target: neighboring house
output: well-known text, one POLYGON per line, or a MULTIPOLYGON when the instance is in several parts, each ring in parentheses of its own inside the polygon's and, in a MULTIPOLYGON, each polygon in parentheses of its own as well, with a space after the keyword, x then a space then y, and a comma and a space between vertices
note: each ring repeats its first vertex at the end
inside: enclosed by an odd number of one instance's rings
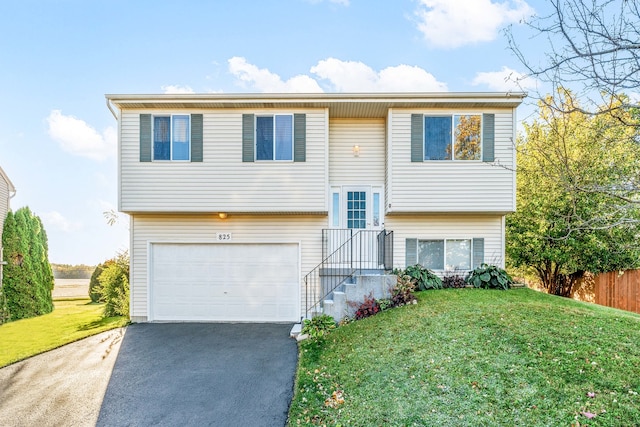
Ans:
POLYGON ((2 271, 4 263, 3 259, 2 235, 4 227, 4 222, 6 218, 7 214, 10 209, 10 199, 14 196, 16 191, 14 186, 2 168, 0 166, 0 287, 2 287, 2 271))
POLYGON ((420 263, 442 274, 451 269, 466 271, 483 262, 504 266, 504 217, 515 209, 515 112, 525 95, 521 93, 393 93, 341 94, 257 94, 107 95, 107 104, 118 121, 119 210, 130 215, 131 317, 135 321, 297 321, 321 299, 330 275, 344 281, 357 263, 359 271, 388 269, 420 263))

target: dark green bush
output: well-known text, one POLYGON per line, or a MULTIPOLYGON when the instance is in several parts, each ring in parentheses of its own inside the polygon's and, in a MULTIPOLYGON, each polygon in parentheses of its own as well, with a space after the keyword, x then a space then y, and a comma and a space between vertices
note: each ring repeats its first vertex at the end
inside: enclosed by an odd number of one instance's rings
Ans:
POLYGON ((416 265, 409 266, 399 275, 407 275, 414 279, 416 284, 417 290, 440 289, 443 287, 442 280, 434 273, 428 269, 419 264, 414 264, 416 265))
POLYGON ((514 282, 508 273, 502 268, 492 265, 483 264, 470 272, 466 279, 467 283, 472 284, 475 288, 494 289, 498 289, 505 290, 509 289, 514 282))

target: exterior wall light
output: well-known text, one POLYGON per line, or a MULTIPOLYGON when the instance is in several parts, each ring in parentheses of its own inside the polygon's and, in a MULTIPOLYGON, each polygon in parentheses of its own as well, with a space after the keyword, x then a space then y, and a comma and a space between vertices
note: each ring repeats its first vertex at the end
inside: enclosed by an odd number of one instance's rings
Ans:
POLYGON ((354 157, 358 157, 360 153, 360 146, 358 145, 354 145, 352 148, 352 150, 354 157))
POLYGON ((219 212, 218 215, 220 219, 226 219, 228 215, 227 214, 226 212, 219 212))

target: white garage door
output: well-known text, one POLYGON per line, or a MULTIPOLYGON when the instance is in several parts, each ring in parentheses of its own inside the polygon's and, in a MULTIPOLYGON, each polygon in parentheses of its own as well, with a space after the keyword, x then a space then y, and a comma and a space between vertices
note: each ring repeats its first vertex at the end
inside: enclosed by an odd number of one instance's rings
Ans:
POLYGON ((151 245, 150 320, 169 321, 298 321, 300 298, 298 244, 176 244, 156 243, 151 245))

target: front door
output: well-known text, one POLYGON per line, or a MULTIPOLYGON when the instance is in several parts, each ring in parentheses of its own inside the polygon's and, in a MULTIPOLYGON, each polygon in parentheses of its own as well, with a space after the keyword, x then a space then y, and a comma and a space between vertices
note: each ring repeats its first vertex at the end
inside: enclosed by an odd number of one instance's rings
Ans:
POLYGON ((382 214, 383 210, 382 199, 382 186, 361 185, 359 186, 352 186, 332 187, 332 191, 331 228, 357 230, 381 230, 384 226, 382 214))
POLYGON ((350 185, 339 187, 332 187, 332 206, 330 220, 331 229, 327 231, 327 247, 328 251, 325 256, 338 251, 336 258, 360 265, 364 268, 378 268, 378 260, 379 230, 383 230, 383 198, 382 186, 360 185, 350 185))

